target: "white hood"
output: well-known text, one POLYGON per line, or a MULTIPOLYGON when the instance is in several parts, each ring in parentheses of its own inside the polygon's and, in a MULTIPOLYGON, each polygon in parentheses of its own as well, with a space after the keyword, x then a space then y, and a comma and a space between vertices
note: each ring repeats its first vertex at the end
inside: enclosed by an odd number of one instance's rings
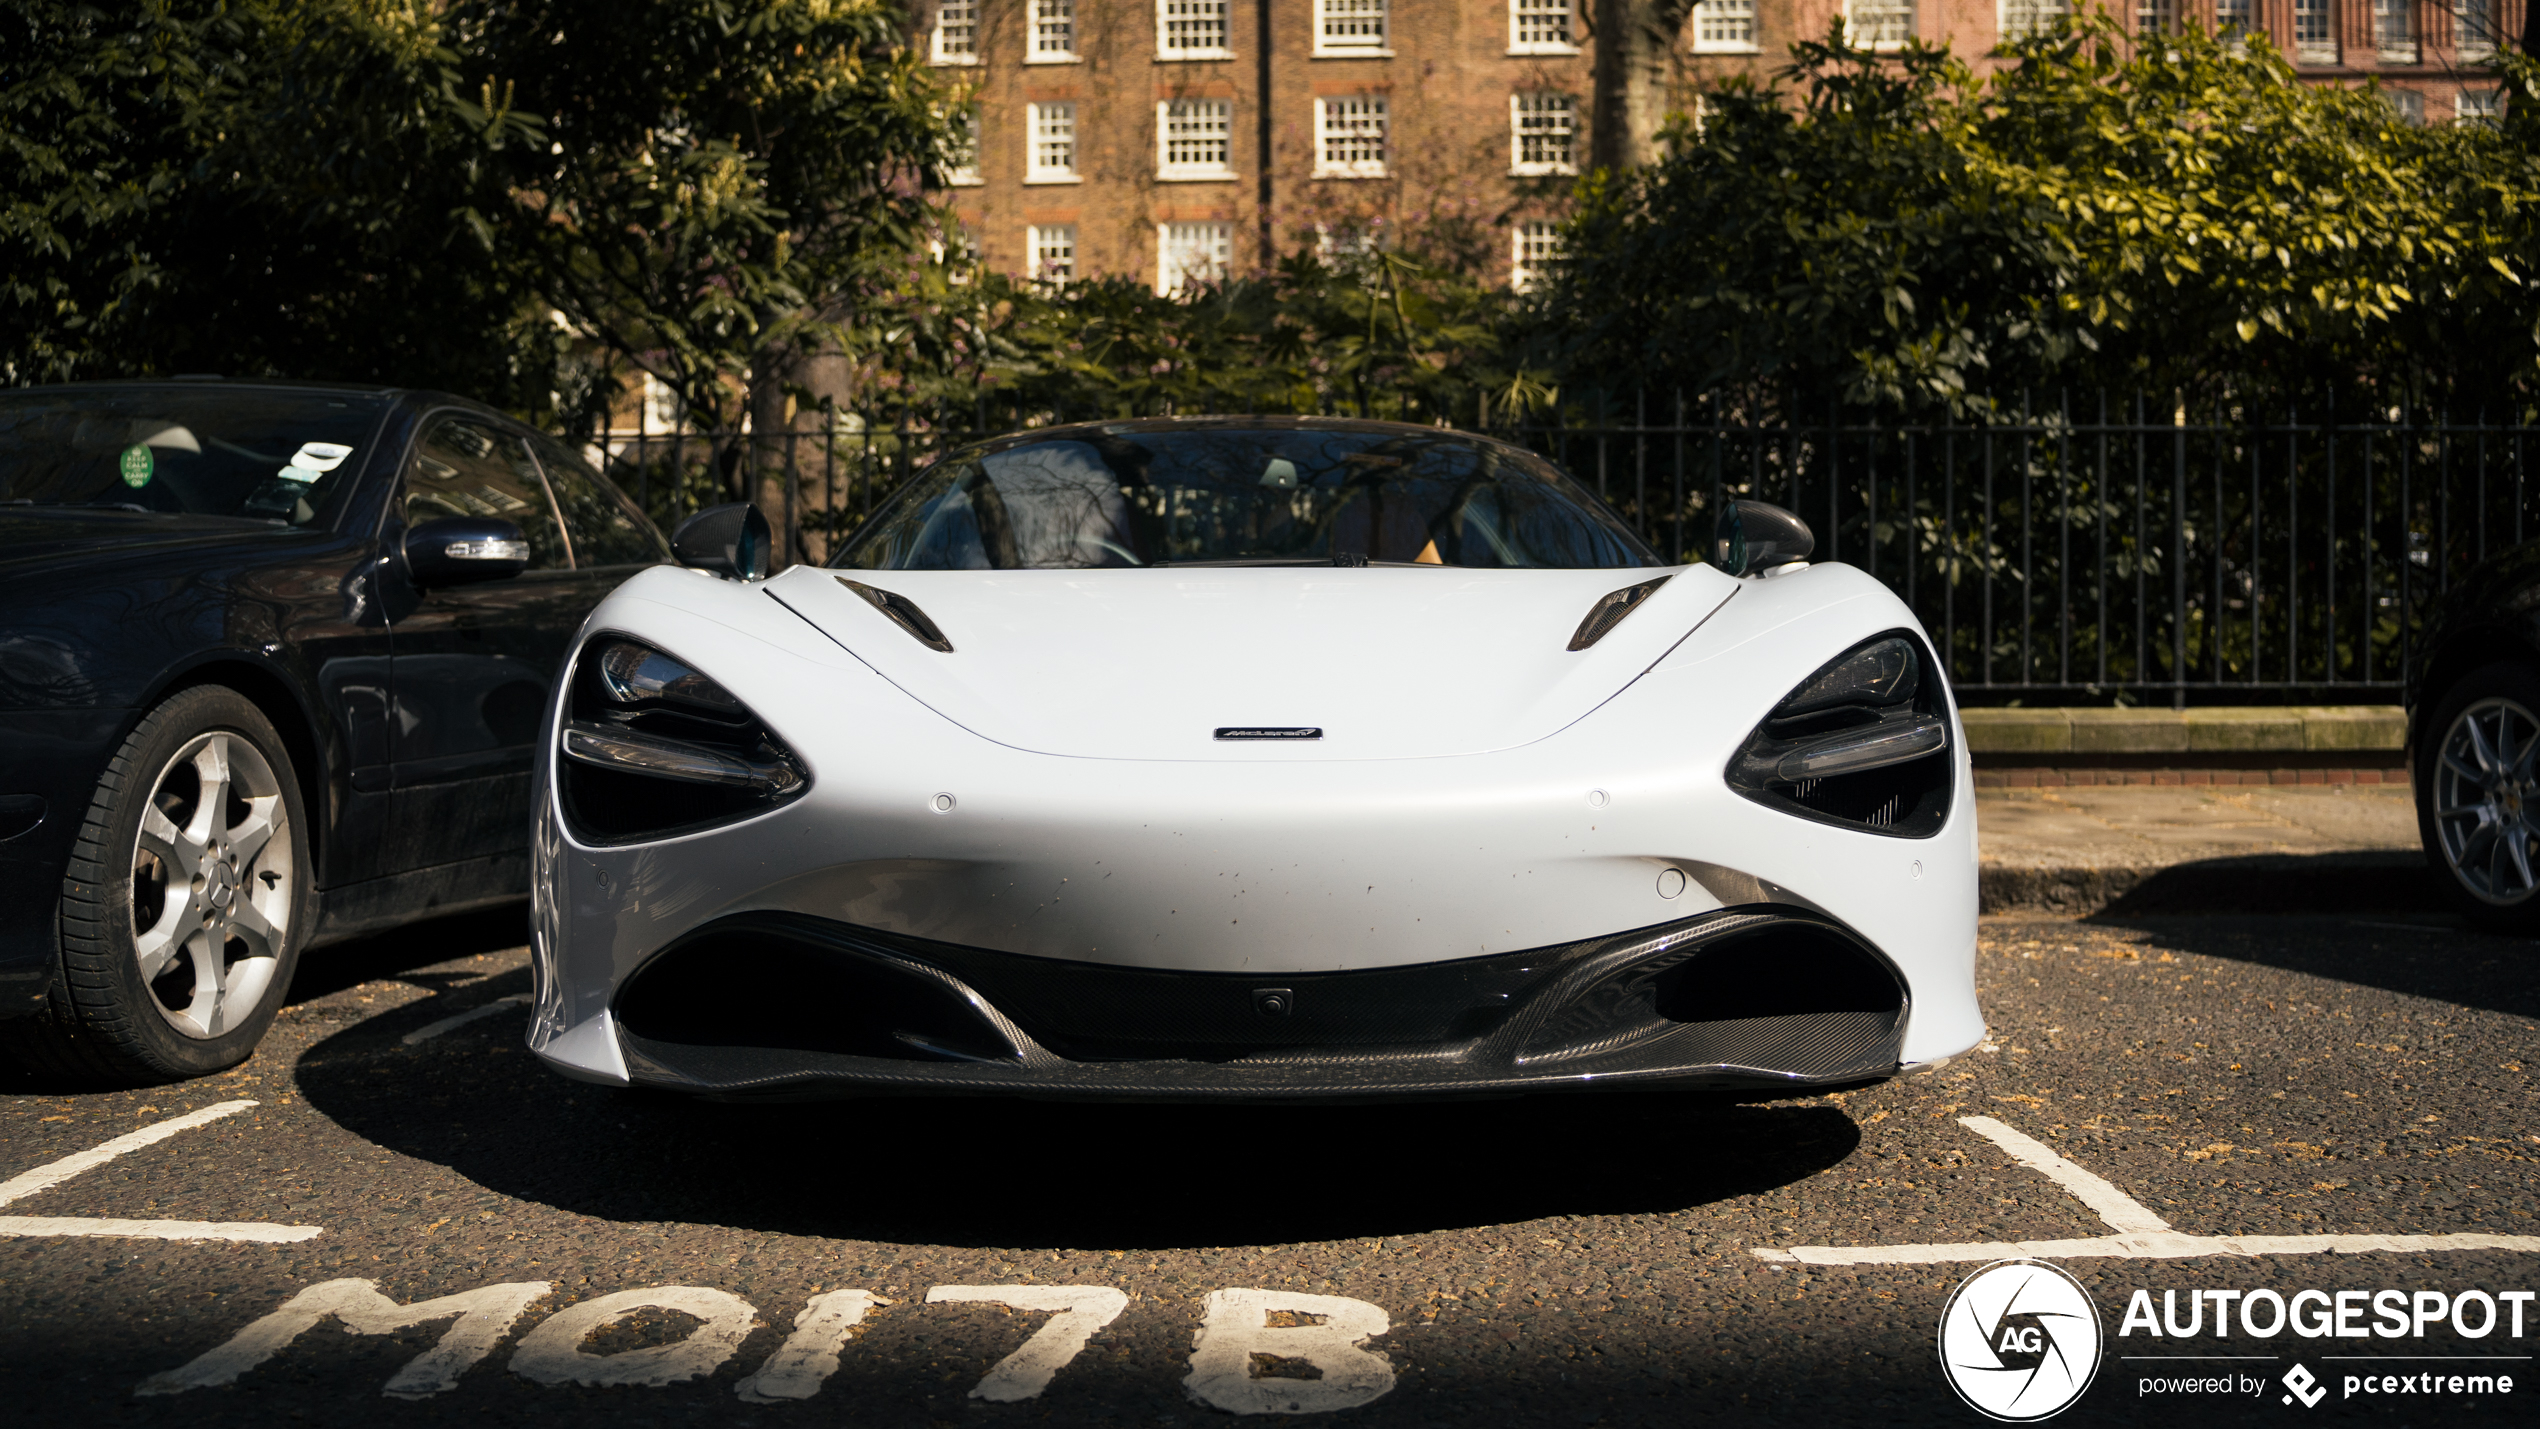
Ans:
POLYGON ((763 588, 920 702, 978 735, 1021 750, 1075 757, 1186 760, 1390 759, 1479 753, 1533 742, 1575 722, 1637 678, 1736 591, 1737 581, 1707 566, 1685 568, 1587 651, 1565 648, 1598 597, 1666 573, 1651 569, 1535 570, 1279 567, 1022 571, 829 571, 797 566, 769 580, 763 588), (953 652, 929 648, 840 581, 842 577, 908 598, 941 629, 953 652), (1320 740, 1216 740, 1221 727, 1317 727, 1320 740))

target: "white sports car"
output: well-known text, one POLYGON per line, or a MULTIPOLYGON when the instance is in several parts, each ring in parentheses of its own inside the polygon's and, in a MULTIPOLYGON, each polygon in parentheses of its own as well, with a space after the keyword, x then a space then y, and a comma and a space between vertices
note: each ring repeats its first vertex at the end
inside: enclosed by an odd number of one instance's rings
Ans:
POLYGON ((695 517, 673 543, 689 566, 637 574, 592 613, 548 715, 535 855, 535 1052, 568 1077, 731 1097, 963 1092, 1063 1097, 1321 1099, 1487 1094, 1609 1086, 1786 1089, 1862 1082, 1945 1059, 1977 1043, 1975 815, 1956 712, 1917 621, 1887 589, 1851 567, 1807 563, 1808 530, 1786 511, 1738 502, 1712 563, 1670 567, 1557 468, 1517 447, 1446 429, 1343 420, 1208 417, 1091 424, 1019 433, 952 453, 894 496, 829 565, 766 574, 765 522, 737 505, 695 517))

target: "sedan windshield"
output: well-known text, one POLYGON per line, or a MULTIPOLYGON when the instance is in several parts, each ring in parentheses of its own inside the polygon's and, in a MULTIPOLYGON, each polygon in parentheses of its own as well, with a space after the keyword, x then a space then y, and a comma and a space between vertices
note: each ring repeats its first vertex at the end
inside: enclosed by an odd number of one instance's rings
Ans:
POLYGON ((1046 440, 972 448, 946 457, 895 496, 831 562, 835 567, 871 569, 1060 569, 1205 564, 1327 564, 1331 562, 1509 568, 1595 568, 1657 565, 1656 556, 1613 516, 1543 459, 1500 443, 1446 430, 1214 424, 1065 429, 1046 440))
POLYGON ((337 488, 349 482, 388 400, 371 394, 292 391, 205 385, 199 388, 151 386, 35 389, 0 393, 0 504, 79 507, 231 517, 304 526, 317 521, 337 488))

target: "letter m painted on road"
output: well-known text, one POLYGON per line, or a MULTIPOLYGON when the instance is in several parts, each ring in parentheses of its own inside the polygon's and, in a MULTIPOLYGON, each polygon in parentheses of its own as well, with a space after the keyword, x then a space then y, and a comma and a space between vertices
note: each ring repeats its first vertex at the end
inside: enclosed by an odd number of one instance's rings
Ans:
POLYGON ((419 1399, 454 1388, 461 1374, 488 1354, 529 1305, 554 1289, 550 1281, 497 1284, 410 1305, 400 1305, 379 1292, 375 1281, 346 1278, 313 1285, 219 1346, 179 1368, 149 1378, 136 1388, 136 1395, 161 1395, 234 1382, 330 1316, 358 1335, 386 1334, 422 1323, 455 1316, 457 1320, 432 1348, 408 1362, 382 1389, 390 1397, 419 1399))

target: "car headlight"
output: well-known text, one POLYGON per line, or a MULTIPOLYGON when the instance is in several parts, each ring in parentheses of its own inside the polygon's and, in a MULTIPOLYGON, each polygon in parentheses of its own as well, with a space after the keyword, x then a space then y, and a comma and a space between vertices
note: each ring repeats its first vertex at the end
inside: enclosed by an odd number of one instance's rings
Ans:
POLYGON ((1940 677, 1919 639, 1893 631, 1856 646, 1798 685, 1755 729, 1729 764, 1727 782, 1745 796, 1812 820, 1902 837, 1928 837, 1946 820, 1954 782, 1947 713, 1940 677))
POLYGON ((622 637, 601 637, 584 647, 572 676, 557 766, 565 816, 585 842, 618 843, 658 837, 758 814, 800 795, 809 783, 799 760, 739 698, 676 656, 622 637))

